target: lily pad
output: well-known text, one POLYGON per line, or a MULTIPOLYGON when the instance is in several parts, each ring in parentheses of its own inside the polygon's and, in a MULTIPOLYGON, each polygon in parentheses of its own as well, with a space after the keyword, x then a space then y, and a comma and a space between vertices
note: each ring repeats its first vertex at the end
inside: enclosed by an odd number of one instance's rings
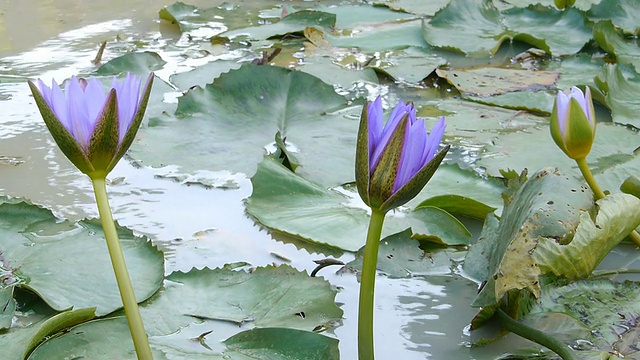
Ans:
POLYGON ((640 49, 638 39, 622 33, 615 28, 611 21, 604 20, 597 23, 594 27, 593 31, 595 40, 602 49, 615 56, 618 63, 623 64, 630 64, 635 68, 636 72, 640 71, 640 49))
MULTIPOLYGON (((202 359, 235 360, 268 359, 312 360, 339 360, 338 340, 315 333, 285 328, 260 328, 241 332, 225 340, 226 349, 220 352, 199 345, 200 339, 183 339, 183 345, 194 344, 201 347, 202 351, 193 351, 164 347, 157 343, 154 338, 150 339, 154 359, 187 359, 198 360, 202 359)), ((74 327, 67 333, 47 341, 38 348, 29 359, 51 359, 51 353, 66 358, 86 357, 88 355, 97 360, 126 359, 136 359, 126 320, 123 316, 93 321, 74 327)))
POLYGON ((422 207, 429 206, 439 208, 449 213, 456 215, 469 217, 484 220, 489 213, 495 212, 496 208, 487 205, 473 199, 457 195, 440 195, 425 200, 418 205, 418 207, 422 207))
POLYGON ((595 221, 591 219, 591 214, 584 212, 580 214, 579 224, 571 242, 567 244, 549 241, 539 243, 534 253, 534 259, 539 265, 542 272, 552 272, 554 275, 573 280, 587 277, 612 249, 619 243, 633 230, 640 225, 640 199, 630 195, 618 193, 607 196, 603 199, 597 201, 598 211, 595 221))
POLYGON ((586 19, 583 13, 573 8, 561 11, 551 7, 539 6, 530 6, 526 8, 513 8, 500 12, 490 0, 477 1, 473 0, 452 0, 449 5, 436 13, 431 20, 423 20, 423 36, 428 43, 435 46, 456 51, 460 51, 472 56, 487 56, 494 55, 503 42, 513 40, 523 41, 549 53, 555 55, 566 55, 578 52, 591 38, 591 31, 586 25, 586 19))
MULTIPOLYGON (((327 190, 295 174, 271 158, 267 157, 259 164, 257 173, 252 179, 253 193, 246 201, 247 212, 256 218, 262 224, 276 231, 299 237, 304 240, 322 244, 354 252, 364 245, 366 232, 369 220, 368 210, 355 191, 339 190, 327 190)), ((466 243, 469 238, 466 228, 450 215, 443 217, 441 212, 430 213, 417 209, 409 214, 400 216, 388 215, 383 228, 384 236, 412 227, 415 233, 433 235, 437 243, 454 244, 466 243)))
POLYGON ((601 20, 611 20, 615 26, 622 28, 626 33, 630 34, 637 35, 640 28, 638 21, 640 17, 640 1, 636 0, 602 0, 596 5, 592 6, 587 13, 589 19, 596 21, 601 20))
MULTIPOLYGON (((4 200, 0 207, 0 233, 3 239, 0 248, 4 259, 2 263, 4 270, 12 274, 12 282, 37 294, 50 306, 59 311, 75 308, 96 307, 96 314, 100 316, 110 313, 122 307, 122 303, 113 272, 101 225, 96 221, 84 221, 73 223, 56 219, 49 211, 24 202, 4 200)), ((120 227, 118 231, 138 302, 147 299, 161 287, 164 273, 164 255, 159 251, 146 239, 134 236, 132 232, 120 227)))
POLYGON ((353 34, 348 34, 344 36, 325 34, 325 39, 329 41, 333 46, 340 47, 354 47, 364 51, 374 52, 378 51, 402 49, 408 47, 427 47, 428 45, 422 37, 419 19, 407 19, 409 20, 398 22, 390 22, 380 23, 373 27, 369 26, 353 34))
POLYGON ((437 69, 436 74, 447 81, 462 93, 467 95, 486 96, 502 94, 517 91, 526 91, 529 95, 531 91, 536 91, 554 86, 558 77, 558 73, 545 71, 539 71, 521 70, 497 68, 485 68, 448 70, 444 69, 437 69))
MULTIPOLYGON (((392 278, 399 278, 415 276, 442 275, 451 273, 452 260, 446 251, 439 249, 431 252, 427 252, 421 249, 417 240, 412 239, 412 234, 410 228, 405 231, 385 237, 381 241, 378 254, 377 269, 392 278)), ((356 258, 345 266, 361 272, 364 253, 364 246, 356 254, 356 258)))
POLYGON ((572 242, 574 231, 578 226, 581 212, 591 210, 593 203, 591 192, 575 178, 561 175, 557 170, 545 169, 532 175, 528 181, 521 183, 522 179, 513 181, 509 190, 505 195, 505 207, 499 222, 489 221, 484 225, 492 228, 483 229, 483 235, 467 254, 464 265, 466 271, 486 281, 472 305, 476 307, 495 307, 509 291, 526 289, 536 298, 540 298, 540 288, 539 277, 548 270, 539 266, 533 254, 541 242, 557 242, 564 244, 572 242))
POLYGON ((145 52, 125 54, 109 61, 96 70, 96 73, 100 75, 116 75, 128 72, 142 76, 148 76, 150 72, 161 69, 166 63, 157 53, 146 51, 145 52))
POLYGON ((640 129, 640 119, 636 116, 640 110, 640 98, 634 95, 640 92, 640 77, 629 78, 625 77, 619 66, 607 64, 601 68, 601 70, 596 79, 596 83, 599 89, 605 94, 606 104, 611 110, 613 121, 620 124, 628 124, 640 129))
POLYGON ((385 0, 383 1, 375 1, 373 6, 385 6, 396 11, 402 11, 414 14, 432 16, 439 10, 444 7, 449 3, 449 0, 433 0, 429 1, 417 0, 385 0))
MULTIPOLYGON (((483 151, 477 162, 478 166, 483 167, 488 175, 500 177, 500 169, 512 169, 518 171, 525 169, 537 169, 549 166, 561 168, 565 173, 580 177, 580 173, 575 162, 568 158, 555 144, 551 138, 547 124, 542 125, 523 129, 517 132, 503 134, 495 139, 491 145, 485 146, 483 151), (536 151, 536 156, 531 156, 527 151, 522 151, 523 146, 536 151)), ((587 158, 593 172, 602 188, 614 192, 627 177, 640 171, 640 157, 633 154, 637 144, 638 134, 627 128, 608 123, 598 123, 596 138, 590 153, 587 158)))
MULTIPOLYGON (((222 74, 204 88, 196 87, 180 98, 175 117, 166 115, 158 117, 139 133, 139 140, 132 147, 129 153, 133 158, 147 165, 161 166, 169 164, 179 165, 181 171, 193 173, 198 170, 224 170, 252 174, 268 148, 272 147, 275 134, 280 131, 283 140, 301 163, 300 172, 321 183, 332 186, 352 178, 354 149, 358 123, 357 119, 346 118, 344 113, 327 113, 342 108, 346 105, 346 99, 335 93, 333 87, 308 74, 277 67, 246 64, 239 69, 222 74), (165 145, 160 148, 156 147, 160 143, 165 145)), ((354 114, 360 110, 353 108, 354 114)))
POLYGON ((334 27, 336 23, 336 15, 331 13, 314 10, 302 10, 289 14, 276 23, 234 30, 219 35, 231 38, 239 36, 246 36, 252 39, 261 40, 293 33, 301 33, 307 27, 314 27, 330 29, 334 27))
POLYGON ((525 42, 543 50, 555 56, 561 56, 574 54, 580 51, 590 40, 592 36, 591 28, 587 24, 587 20, 583 12, 572 7, 561 11, 554 7, 547 7, 539 5, 533 5, 526 8, 513 8, 503 12, 503 23, 510 31, 514 39, 525 42))
POLYGON ((224 342, 230 350, 224 353, 232 359, 240 358, 234 354, 241 354, 243 359, 265 359, 274 358, 308 360, 339 360, 338 340, 313 333, 298 330, 283 328, 264 328, 262 329, 254 329, 240 333, 228 339, 224 342))
MULTIPOLYGON (((531 315, 550 314, 564 314, 571 317, 569 321, 577 320, 584 324, 590 331, 580 337, 574 337, 573 342, 581 342, 586 345, 582 351, 577 351, 581 359, 602 359, 598 356, 588 357, 589 355, 601 353, 607 354, 614 353, 623 356, 615 358, 635 358, 638 354, 637 344, 638 324, 637 320, 640 309, 637 299, 640 294, 640 284, 636 282, 626 282, 618 283, 605 280, 581 280, 561 286, 549 286, 544 289, 540 304, 532 309, 531 315)), ((559 326, 568 322, 562 321, 559 326)))
POLYGON ((507 40, 508 36, 500 36, 506 31, 501 22, 501 14, 490 0, 477 1, 473 0, 452 0, 447 6, 440 10, 429 20, 423 20, 422 33, 425 40, 431 45, 456 51, 464 52, 470 55, 483 56, 494 55, 503 41, 507 40))
POLYGON ((4 332, 0 338, 0 356, 6 360, 23 360, 42 342, 62 330, 90 320, 95 317, 95 308, 89 308, 85 309, 78 309, 62 312, 46 319, 42 319, 25 327, 15 326, 7 332, 4 332))

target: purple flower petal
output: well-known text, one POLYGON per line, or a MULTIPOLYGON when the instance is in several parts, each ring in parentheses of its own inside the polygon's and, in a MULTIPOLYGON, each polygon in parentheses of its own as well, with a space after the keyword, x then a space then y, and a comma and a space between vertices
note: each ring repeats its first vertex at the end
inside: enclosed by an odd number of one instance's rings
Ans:
POLYGON ((377 141, 372 144, 373 151, 370 155, 370 171, 372 172, 379 160, 394 131, 404 116, 410 113, 413 108, 411 104, 406 104, 402 102, 399 102, 390 115, 381 132, 377 137, 377 141))

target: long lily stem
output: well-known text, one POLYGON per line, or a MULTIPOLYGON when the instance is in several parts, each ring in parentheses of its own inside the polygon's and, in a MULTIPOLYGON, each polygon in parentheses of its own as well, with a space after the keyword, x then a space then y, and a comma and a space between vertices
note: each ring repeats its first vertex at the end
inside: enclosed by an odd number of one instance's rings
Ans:
POLYGON ((126 265, 121 245, 112 216, 111 208, 108 201, 105 178, 97 178, 92 180, 93 187, 100 217, 117 283, 123 304, 126 317, 127 318, 138 360, 152 360, 152 354, 137 303, 132 285, 126 265))
MULTIPOLYGON (((577 159, 576 161, 583 176, 594 194, 596 200, 604 198, 605 194, 599 186, 588 165, 585 157, 581 159, 577 159)), ((635 245, 640 247, 640 234, 634 230, 628 235, 635 245)))
POLYGON ((359 301, 358 324, 358 356, 359 360, 374 360, 374 354, 373 318, 374 302, 374 293, 378 252, 385 213, 373 210, 371 215, 366 242, 362 268, 359 301))
POLYGON ((554 352, 564 360, 573 360, 577 359, 574 355, 573 351, 566 345, 560 341, 550 336, 539 330, 535 329, 515 320, 502 310, 503 309, 498 308, 495 313, 495 315, 503 328, 511 332, 524 338, 535 342, 546 347, 554 352))

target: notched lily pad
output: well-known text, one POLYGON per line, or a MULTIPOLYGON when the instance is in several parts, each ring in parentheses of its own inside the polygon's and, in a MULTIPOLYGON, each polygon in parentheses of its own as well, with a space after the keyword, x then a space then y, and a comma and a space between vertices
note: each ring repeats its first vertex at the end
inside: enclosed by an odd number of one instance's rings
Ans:
POLYGON ((437 69, 435 74, 445 79, 462 93, 467 95, 488 96, 502 94, 517 91, 525 91, 530 92, 553 87, 558 78, 558 72, 542 71, 521 70, 497 68, 478 68, 476 69, 457 69, 453 70, 437 69))
POLYGON ((100 75, 118 75, 126 72, 130 72, 144 77, 148 76, 150 72, 161 69, 166 63, 157 53, 146 51, 144 52, 126 54, 109 61, 97 69, 96 73, 100 75))
MULTIPOLYGON (((368 209, 355 190, 344 187, 333 189, 326 189, 295 174, 271 157, 267 157, 259 164, 256 174, 252 177, 253 191, 251 195, 246 201, 247 212, 253 216, 262 224, 277 232, 287 234, 309 242, 317 243, 349 251, 356 251, 364 244, 369 218, 368 209)), ((398 216, 388 215, 383 228, 384 237, 412 226, 414 232, 441 244, 466 244, 470 237, 467 229, 453 217, 440 210, 431 211, 418 209, 405 214, 406 209, 398 209, 402 214, 398 216)))
MULTIPOLYGON (((113 272, 101 225, 96 221, 83 221, 74 224, 56 219, 49 211, 21 201, 3 199, 0 203, 0 248, 3 258, 1 264, 11 283, 34 292, 53 308, 60 311, 72 308, 96 307, 96 315, 104 315, 123 307, 113 272)), ((148 298, 159 289, 162 284, 164 271, 164 255, 146 239, 134 236, 132 232, 123 228, 117 228, 138 301, 142 301, 148 298)))
MULTIPOLYGON (((377 265, 378 270, 392 278, 399 278, 415 276, 442 275, 451 273, 452 261, 448 251, 457 251, 455 250, 433 249, 433 251, 427 252, 420 248, 419 241, 412 239, 412 232, 410 228, 406 230, 386 237, 381 240, 378 254, 377 265)), ((356 258, 352 261, 345 265, 345 269, 354 269, 360 272, 362 268, 362 264, 364 255, 364 246, 356 254, 356 258)))

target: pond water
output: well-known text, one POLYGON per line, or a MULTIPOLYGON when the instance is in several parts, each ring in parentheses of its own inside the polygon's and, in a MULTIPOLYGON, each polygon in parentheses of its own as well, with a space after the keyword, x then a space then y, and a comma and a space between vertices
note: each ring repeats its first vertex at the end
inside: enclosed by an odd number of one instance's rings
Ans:
MULTIPOLYGON (((25 81, 37 78, 63 80, 74 74, 92 72, 97 66, 91 63, 101 42, 132 38, 149 43, 146 48, 160 53, 168 63, 156 76, 165 80, 175 73, 185 71, 211 58, 185 60, 181 57, 186 47, 177 29, 158 20, 158 9, 174 1, 136 0, 112 1, 77 0, 7 0, 0 3, 0 194, 24 198, 53 210, 57 216, 74 220, 97 216, 90 182, 71 165, 54 144, 38 113, 25 81)), ((149 236, 166 254, 166 272, 206 267, 218 267, 228 263, 245 261, 255 266, 287 263, 301 270, 312 271, 316 265, 312 261, 332 256, 346 263, 355 257, 352 253, 326 250, 322 253, 295 240, 278 241, 246 215, 243 202, 252 192, 250 174, 212 173, 202 172, 195 176, 177 176, 171 166, 160 168, 142 167, 128 161, 121 161, 110 176, 109 193, 116 220, 138 234, 149 236)), ((375 320, 378 359, 493 359, 504 353, 524 347, 540 348, 514 336, 488 347, 472 349, 468 323, 477 311, 469 306, 476 295, 478 284, 463 277, 457 263, 437 275, 395 279, 380 276, 377 281, 375 320)), ((341 358, 355 360, 358 283, 354 274, 336 274, 337 268, 329 267, 319 273, 340 290, 336 300, 344 311, 344 322, 332 332, 340 341, 341 358)), ((274 10, 282 1, 234 1, 235 5, 274 10)), ((219 0, 195 0, 191 4, 210 8, 222 4, 219 0)), ((107 52, 105 58, 115 57, 107 52)))

